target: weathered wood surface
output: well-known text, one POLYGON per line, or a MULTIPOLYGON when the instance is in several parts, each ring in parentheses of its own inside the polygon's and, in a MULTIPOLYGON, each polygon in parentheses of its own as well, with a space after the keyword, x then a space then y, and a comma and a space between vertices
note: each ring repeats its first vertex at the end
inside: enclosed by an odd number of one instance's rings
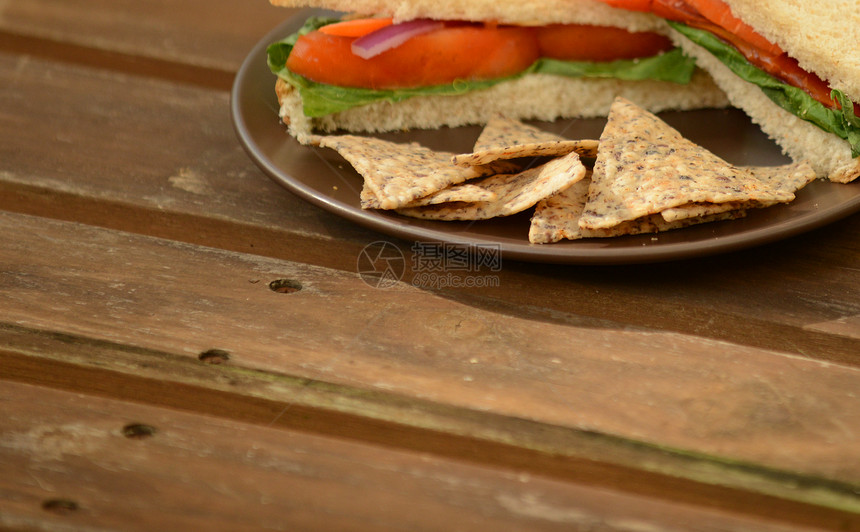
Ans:
POLYGON ((178 3, 167 0, 81 0, 73 2, 60 2, 49 0, 13 0, 0 3, 0 44, 26 55, 40 55, 80 64, 87 64, 151 76, 228 89, 234 73, 259 38, 296 11, 272 6, 266 1, 239 2, 227 0, 188 0, 178 3))
MULTIPOLYGON (((158 362, 164 366, 144 371, 154 382, 143 387, 145 398, 168 382, 189 384, 163 359, 197 361, 201 353, 215 349, 229 354, 229 367, 267 376, 241 395, 275 400, 273 420, 297 405, 366 417, 368 421, 483 439, 601 464, 597 476, 608 470, 628 480, 630 468, 703 486, 727 486, 759 495, 824 506, 836 512, 860 510, 854 491, 858 485, 860 406, 856 393, 860 370, 697 337, 653 331, 623 330, 619 324, 584 322, 573 316, 543 322, 481 310, 404 284, 385 291, 368 285, 357 275, 312 266, 13 214, 0 215, 0 261, 3 265, 4 319, 9 325, 6 344, 14 347, 11 335, 40 337, 39 330, 96 343, 139 348, 120 358, 113 348, 79 353, 38 348, 30 340, 7 353, 7 372, 26 380, 35 358, 59 377, 68 363, 90 369, 93 382, 103 370, 139 377, 141 369, 158 362), (276 376, 325 382, 343 390, 341 404, 319 403, 299 390, 279 397, 264 385, 276 376), (421 415, 426 403, 489 415, 466 423, 454 416, 421 415), (303 287, 292 294, 273 291, 269 284, 285 278, 303 287), (418 412, 387 407, 389 396, 413 403, 418 412), (601 447, 582 447, 589 433, 607 436, 601 447), (537 423, 525 434, 518 434, 513 419, 537 423), (375 400, 345 400, 365 393, 383 394, 375 400), (544 442, 534 436, 564 429, 544 442)), ((100 385, 74 384, 91 393, 100 385)), ((168 406, 182 407, 181 397, 173 397, 168 406)))
POLYGON ((0 458, 5 465, 0 484, 0 527, 141 530, 364 530, 529 531, 581 529, 615 531, 695 529, 713 531, 747 528, 763 532, 800 531, 804 528, 730 516, 715 510, 700 512, 680 504, 584 487, 511 470, 499 470, 430 455, 341 440, 299 432, 267 428, 220 419, 21 384, 5 383, 0 388, 0 408, 11 415, 0 417, 0 458), (326 526, 321 526, 320 515, 326 515, 326 526))
POLYGON ((487 518, 512 529, 594 528, 611 530, 674 529, 728 530, 796 526, 860 530, 860 216, 763 248, 682 263, 604 268, 504 263, 496 286, 432 291, 410 287, 411 269, 395 290, 374 289, 356 276, 356 260, 364 246, 382 238, 400 247, 410 264, 410 244, 356 226, 301 201, 270 181, 245 156, 230 125, 228 90, 235 70, 258 39, 292 12, 259 1, 100 1, 14 0, 0 3, 0 268, 0 470, 0 504, 0 525, 22 529, 101 528, 159 528, 152 510, 161 504, 176 523, 239 526, 237 516, 259 515, 249 528, 287 524, 326 529, 325 523, 373 530, 428 518, 425 529, 455 529, 487 518), (277 475, 267 464, 243 459, 252 441, 291 464, 300 448, 319 476, 277 475), (59 517, 38 507, 56 486, 72 490, 77 479, 91 479, 79 512, 59 517), (125 413, 156 420, 182 438, 127 441, 116 433, 125 413), (42 433, 48 445, 59 445, 70 426, 73 452, 45 459, 43 446, 17 447, 8 442, 42 433), (213 451, 179 471, 190 454, 186 442, 203 438, 213 451), (119 443, 109 458, 74 437, 119 443), (272 506, 296 508, 301 500, 312 508, 285 522, 272 506), (294 294, 271 291, 268 283, 284 279, 303 284, 294 294), (404 512, 374 512, 379 501, 403 501, 404 512), (317 501, 322 489, 367 496, 317 501), (230 355, 220 366, 200 362, 205 352, 230 355), (183 505, 172 496, 186 486, 200 493, 183 505), (135 464, 127 477, 115 474, 126 458, 135 464), (240 494, 251 485, 262 487, 253 501, 240 494))

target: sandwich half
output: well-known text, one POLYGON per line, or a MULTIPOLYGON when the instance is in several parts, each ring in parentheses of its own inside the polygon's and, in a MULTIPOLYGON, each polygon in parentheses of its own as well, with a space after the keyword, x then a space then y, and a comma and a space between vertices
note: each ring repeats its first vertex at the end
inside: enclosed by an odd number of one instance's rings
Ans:
POLYGON ((486 0, 270 0, 274 4, 289 7, 318 7, 345 14, 346 24, 338 18, 311 18, 299 32, 269 46, 269 66, 277 76, 276 87, 282 119, 299 142, 310 143, 315 134, 334 131, 379 132, 485 123, 493 117, 548 120, 579 117, 605 117, 616 96, 626 97, 653 112, 728 106, 726 96, 702 70, 666 36, 670 32, 666 21, 651 14, 614 8, 598 0, 523 0, 515 3, 486 0))
POLYGON ((860 0, 835 0, 822 4, 807 0, 605 0, 616 7, 652 13, 668 21, 672 29, 669 35, 709 73, 727 95, 733 105, 742 109, 795 161, 808 160, 818 175, 837 182, 847 183, 860 176, 860 91, 860 0))

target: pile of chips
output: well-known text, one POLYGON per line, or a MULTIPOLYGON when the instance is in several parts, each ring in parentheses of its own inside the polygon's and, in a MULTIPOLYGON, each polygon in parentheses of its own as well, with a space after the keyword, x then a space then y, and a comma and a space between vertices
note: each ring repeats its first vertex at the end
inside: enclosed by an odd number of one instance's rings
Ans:
POLYGON ((502 116, 488 122, 470 153, 456 154, 431 150, 415 143, 399 144, 375 138, 350 135, 319 136, 315 144, 336 150, 363 178, 361 208, 393 210, 404 216, 435 220, 483 220, 515 214, 534 207, 528 238, 532 244, 543 244, 568 239, 595 238, 663 231, 706 222, 738 218, 749 210, 792 201, 797 191, 816 178, 813 169, 805 162, 773 167, 736 167, 692 142, 657 117, 623 98, 616 98, 599 140, 569 140, 502 116))

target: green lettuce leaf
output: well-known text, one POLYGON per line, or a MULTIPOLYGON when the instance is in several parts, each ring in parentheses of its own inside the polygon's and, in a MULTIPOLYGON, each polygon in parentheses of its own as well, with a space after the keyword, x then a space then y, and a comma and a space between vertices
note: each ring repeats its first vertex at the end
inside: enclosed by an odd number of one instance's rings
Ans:
POLYGON ((652 57, 629 60, 621 60, 606 62, 595 62, 569 61, 544 58, 539 59, 531 68, 529 72, 543 73, 571 77, 612 78, 630 81, 647 80, 667 81, 682 84, 689 83, 695 71, 695 61, 684 54, 678 47, 670 51, 652 57))
POLYGON ((319 117, 375 102, 384 101, 395 103, 415 96, 430 95, 454 95, 487 88, 504 81, 517 78, 530 73, 542 73, 573 77, 616 78, 626 80, 660 80, 684 84, 689 82, 695 70, 695 62, 677 49, 649 58, 595 63, 597 62, 564 61, 545 58, 539 59, 523 72, 511 77, 480 81, 458 80, 450 84, 410 89, 379 90, 333 86, 314 82, 288 70, 285 65, 290 52, 299 36, 336 20, 321 18, 310 18, 298 32, 268 47, 268 64, 272 72, 296 88, 302 96, 304 114, 310 117, 319 117))
POLYGON ((680 23, 669 21, 670 25, 692 41, 710 52, 741 78, 758 86, 770 100, 784 109, 828 132, 832 133, 847 141, 851 145, 852 157, 860 157, 860 118, 854 115, 853 104, 845 94, 837 90, 832 90, 832 97, 840 103, 841 109, 830 109, 813 98, 803 90, 785 83, 753 65, 735 48, 708 31, 691 27, 680 23))

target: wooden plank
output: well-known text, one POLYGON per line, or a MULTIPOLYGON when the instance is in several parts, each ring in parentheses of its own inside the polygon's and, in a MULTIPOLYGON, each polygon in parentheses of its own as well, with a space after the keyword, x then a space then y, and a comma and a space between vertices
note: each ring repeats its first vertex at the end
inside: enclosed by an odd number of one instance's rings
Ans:
POLYGON ((581 432, 478 412, 467 411, 366 390, 357 390, 315 381, 255 373, 246 370, 212 373, 203 365, 179 364, 169 359, 169 355, 75 337, 2 328, 0 337, 7 348, 29 350, 29 356, 4 350, 0 365, 0 377, 139 402, 144 397, 147 403, 243 421, 267 427, 280 427, 454 459, 461 462, 517 471, 519 476, 540 476, 565 482, 678 503, 710 511, 717 510, 796 525, 844 531, 860 529, 860 514, 798 501, 813 492, 818 500, 850 499, 854 490, 850 486, 773 471, 751 464, 738 464, 661 449, 588 432, 581 432), (53 353, 63 361, 38 358, 34 353, 53 353), (113 374, 104 367, 122 367, 126 374, 113 374), (789 499, 762 493, 787 492, 789 499))
MULTIPOLYGON (((229 122, 227 94, 18 56, 0 55, 0 76, 11 81, 0 92, 0 107, 9 126, 0 130, 0 208, 104 226, 266 256, 301 261, 352 272, 362 248, 375 240, 386 239, 400 247, 409 266, 413 257, 409 244, 360 228, 309 205, 281 189, 254 167, 237 143, 229 122), (119 124, 123 126, 110 136, 103 132, 119 124), (44 149, 46 139, 52 139, 49 152, 44 149)), ((853 365, 860 365, 858 339, 838 327, 815 327, 819 324, 855 319, 860 313, 860 215, 813 233, 756 250, 679 263, 610 268, 536 265, 506 261, 498 275, 498 286, 445 288, 442 292, 476 306, 542 321, 579 319, 572 316, 623 322, 629 325, 704 336, 853 365)), ((415 272, 407 268, 403 280, 412 280, 415 272)))
MULTIPOLYGON (((73 49, 78 56, 86 55, 85 50, 98 51, 113 55, 101 55, 103 60, 115 57, 137 58, 137 68, 145 67, 148 58, 162 65, 178 64, 229 73, 235 72, 251 48, 269 31, 297 10, 273 7, 265 0, 187 0, 179 4, 166 0, 80 0, 72 3, 49 0, 32 0, 25 2, 4 2, 0 11, 0 34, 5 34, 10 45, 14 42, 26 42, 31 45, 30 52, 67 58, 76 61, 82 60, 63 52, 62 48, 73 49)), ((136 67, 127 65, 133 71, 136 67)))
MULTIPOLYGON (((97 219, 100 203, 111 218, 122 220, 110 206, 133 213, 141 207, 152 213, 180 213, 194 217, 193 225, 209 212, 216 224, 225 220, 247 226, 267 225, 271 228, 297 225, 296 234, 311 235, 322 240, 367 238, 370 233, 345 224, 334 223, 338 219, 285 192, 253 166, 238 143, 230 125, 228 97, 225 93, 17 56, 0 54, 0 71, 10 82, 0 93, 0 100, 8 126, 0 132, 0 177, 6 186, 3 197, 14 206, 13 192, 34 199, 48 191, 57 195, 53 206, 62 212, 62 204, 83 197, 90 202, 75 207, 96 211, 92 216, 97 219), (50 142, 51 152, 45 153, 45 142, 50 142)), ((137 219, 128 225, 144 230, 137 219)))
POLYGON ((801 526, 773 523, 685 505, 567 483, 514 471, 472 465, 423 453, 408 452, 281 429, 274 429, 0 380, 0 463, 4 464, 0 484, 0 526, 10 528, 128 530, 351 530, 565 530, 597 527, 609 531, 695 529, 704 531, 752 529, 768 532, 801 530, 801 526))
MULTIPOLYGON (((670 464, 664 473, 711 485, 734 485, 745 490, 860 512, 860 501, 854 492, 860 482, 858 434, 860 403, 856 396, 860 370, 691 336, 633 330, 613 324, 540 322, 480 309, 404 285, 386 291, 372 287, 354 274, 5 213, 0 216, 0 242, 5 324, 69 336, 134 347, 125 357, 116 358, 110 350, 96 359, 90 349, 78 358, 50 349, 25 349, 45 372, 52 359, 132 375, 166 357, 198 363, 198 355, 215 347, 230 354, 227 381, 248 371, 291 376, 539 423, 526 438, 539 438, 548 427, 612 436, 642 447, 646 456, 616 458, 623 467, 646 469, 667 452, 677 460, 691 453, 717 465, 708 472, 670 464), (297 280, 304 288, 294 293, 277 293, 268 284, 279 279, 297 280), (737 469, 730 464, 750 464, 752 481, 745 466, 737 469)), ((407 410, 388 422, 463 433, 446 420, 442 425, 407 410)), ((167 365, 153 374, 156 388, 147 397, 163 394, 164 383, 182 377, 167 365)), ((272 406, 276 419, 304 396, 300 393, 272 406)), ((373 418, 374 411, 335 402, 325 408, 344 408, 373 418)), ((617 457, 585 453, 588 459, 611 462, 617 457)), ((544 450, 553 453, 579 452, 563 446, 544 450)), ((270 393, 265 386, 251 395, 270 393)))

